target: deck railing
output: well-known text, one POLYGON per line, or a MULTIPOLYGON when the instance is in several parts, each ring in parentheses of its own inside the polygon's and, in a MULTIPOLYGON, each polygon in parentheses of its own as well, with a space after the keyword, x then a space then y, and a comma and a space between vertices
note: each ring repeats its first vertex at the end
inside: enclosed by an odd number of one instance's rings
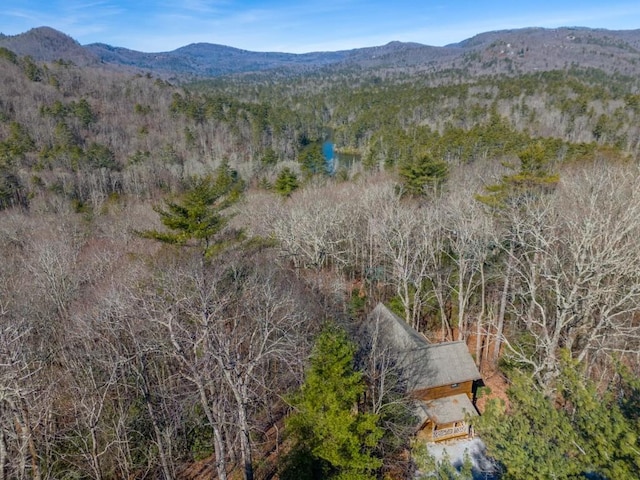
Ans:
POLYGON ((443 429, 436 430, 432 432, 433 441, 441 440, 446 438, 451 437, 468 434, 469 432, 469 425, 463 422, 463 423, 457 426, 443 429))

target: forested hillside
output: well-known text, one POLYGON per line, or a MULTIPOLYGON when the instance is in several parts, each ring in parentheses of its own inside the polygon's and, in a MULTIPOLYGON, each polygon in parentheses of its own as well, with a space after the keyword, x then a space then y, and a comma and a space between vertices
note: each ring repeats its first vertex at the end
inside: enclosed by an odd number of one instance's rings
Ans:
POLYGON ((68 35, 48 27, 38 27, 18 35, 8 36, 0 34, 0 47, 5 47, 22 56, 30 56, 36 60, 51 62, 61 58, 79 65, 95 65, 100 63, 114 69, 132 69, 182 81, 196 77, 214 77, 233 74, 261 72, 289 76, 296 76, 325 70, 337 75, 355 69, 365 73, 372 70, 414 75, 418 73, 428 74, 457 69, 458 76, 502 74, 516 75, 569 68, 573 66, 598 69, 617 74, 636 75, 640 72, 640 30, 612 30, 566 27, 553 29, 531 28, 486 32, 454 44, 441 47, 393 41, 385 45, 332 52, 313 52, 298 54, 275 52, 254 52, 217 44, 195 43, 167 52, 141 52, 99 43, 82 46, 68 35))
MULTIPOLYGON (((298 478, 302 470, 311 478, 412 478, 417 467, 411 459, 412 412, 392 360, 356 332, 369 311, 381 300, 432 341, 465 340, 486 379, 499 375, 510 385, 506 407, 490 401, 476 428, 505 478, 629 478, 640 468, 639 422, 640 206, 638 157, 640 145, 640 85, 636 76, 594 68, 596 61, 543 71, 401 68, 355 64, 291 74, 285 71, 227 76, 179 86, 159 77, 61 59, 45 63, 0 47, 0 478, 298 478), (336 147, 338 163, 326 159, 326 141, 336 147), (326 405, 324 417, 310 406, 326 405)), ((430 467, 442 479, 447 465, 430 467)))

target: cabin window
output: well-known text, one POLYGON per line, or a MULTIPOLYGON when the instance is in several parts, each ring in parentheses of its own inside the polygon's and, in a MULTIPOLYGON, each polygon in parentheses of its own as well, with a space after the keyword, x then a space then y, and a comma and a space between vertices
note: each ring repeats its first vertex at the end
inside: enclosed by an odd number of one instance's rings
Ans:
POLYGON ((451 384, 451 388, 456 388, 460 385, 457 383, 453 383, 455 384, 451 384))

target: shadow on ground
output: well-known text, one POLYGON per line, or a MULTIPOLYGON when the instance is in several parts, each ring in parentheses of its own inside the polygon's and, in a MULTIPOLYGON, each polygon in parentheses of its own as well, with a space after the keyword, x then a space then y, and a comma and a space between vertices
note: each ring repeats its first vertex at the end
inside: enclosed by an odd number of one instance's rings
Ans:
POLYGON ((495 464, 490 458, 486 456, 486 450, 482 441, 478 438, 468 440, 462 440, 451 442, 446 442, 435 444, 429 444, 427 448, 430 454, 438 461, 442 460, 446 451, 452 464, 458 469, 462 466, 465 451, 467 451, 473 463, 473 480, 498 480, 500 476, 495 464))

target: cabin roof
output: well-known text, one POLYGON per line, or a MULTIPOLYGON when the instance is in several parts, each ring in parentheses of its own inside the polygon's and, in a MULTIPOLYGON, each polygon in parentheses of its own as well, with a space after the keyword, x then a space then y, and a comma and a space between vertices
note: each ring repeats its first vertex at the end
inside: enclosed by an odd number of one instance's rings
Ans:
POLYGON ((413 391, 482 379, 465 343, 460 341, 430 344, 425 337, 412 328, 402 319, 396 315, 380 302, 369 316, 367 324, 368 335, 377 335, 380 344, 388 347, 392 352, 407 384, 408 391, 413 391))
POLYGON ((424 388, 429 388, 476 380, 480 380, 482 378, 470 354, 465 342, 460 341, 428 345, 421 352, 416 350, 416 354, 422 354, 422 359, 416 359, 416 361, 421 361, 426 363, 427 367, 425 369, 429 374, 426 378, 422 378, 415 389, 424 388))

